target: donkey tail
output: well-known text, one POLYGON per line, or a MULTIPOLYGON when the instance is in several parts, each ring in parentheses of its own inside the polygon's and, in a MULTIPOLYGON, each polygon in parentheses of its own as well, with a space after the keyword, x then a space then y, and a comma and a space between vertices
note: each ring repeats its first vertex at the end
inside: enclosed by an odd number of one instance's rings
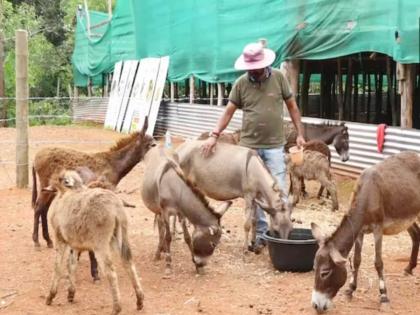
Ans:
POLYGON ((35 208, 35 206, 37 198, 37 184, 36 171, 34 166, 32 166, 32 175, 33 179, 32 192, 32 207, 35 208))
POLYGON ((118 240, 117 241, 119 247, 121 258, 125 261, 130 261, 132 258, 132 254, 131 249, 129 245, 128 239, 127 222, 126 220, 121 220, 118 218, 116 218, 116 225, 114 233, 114 237, 118 240))

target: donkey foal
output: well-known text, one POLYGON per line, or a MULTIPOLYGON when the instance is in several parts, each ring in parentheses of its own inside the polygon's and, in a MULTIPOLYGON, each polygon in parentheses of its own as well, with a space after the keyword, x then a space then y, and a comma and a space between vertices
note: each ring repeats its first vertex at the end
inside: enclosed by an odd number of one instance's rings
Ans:
POLYGON ((117 276, 112 260, 111 252, 116 252, 120 255, 123 265, 129 276, 135 291, 137 299, 137 309, 142 309, 144 296, 134 263, 132 261, 132 256, 127 237, 127 218, 121 200, 112 191, 100 188, 87 188, 78 173, 74 171, 63 171, 59 176, 51 180, 51 185, 45 189, 52 192, 57 192, 57 196, 53 200, 49 214, 49 219, 54 230, 56 250, 57 251, 54 274, 50 291, 45 304, 50 305, 57 292, 58 283, 62 275, 62 262, 67 262, 68 275, 65 276, 69 279, 68 296, 68 301, 72 303, 75 293, 75 273, 78 252, 86 250, 94 251, 100 268, 107 277, 110 283, 113 299, 113 306, 112 315, 118 314, 121 310, 120 295, 117 276))

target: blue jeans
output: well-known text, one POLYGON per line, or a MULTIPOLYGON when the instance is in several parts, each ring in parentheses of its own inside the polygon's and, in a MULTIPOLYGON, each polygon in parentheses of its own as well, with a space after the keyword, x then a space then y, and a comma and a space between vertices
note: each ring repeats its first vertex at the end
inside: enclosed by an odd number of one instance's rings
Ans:
MULTIPOLYGON (((286 168, 284 146, 279 146, 281 147, 266 149, 257 149, 257 152, 271 173, 277 180, 280 188, 285 192, 286 186, 286 168)), ((264 211, 258 206, 256 210, 256 234, 257 239, 268 230, 268 225, 266 217, 264 211)))

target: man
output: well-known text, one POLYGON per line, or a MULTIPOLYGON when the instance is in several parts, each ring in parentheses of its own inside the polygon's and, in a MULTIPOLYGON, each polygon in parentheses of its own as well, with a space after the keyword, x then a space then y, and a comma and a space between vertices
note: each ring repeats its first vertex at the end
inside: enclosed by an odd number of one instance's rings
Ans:
MULTIPOLYGON (((300 113, 287 80, 278 69, 270 68, 275 59, 275 52, 264 47, 264 42, 247 44, 235 64, 235 69, 248 71, 237 79, 229 96, 229 101, 224 112, 209 137, 202 146, 202 152, 204 156, 210 155, 216 148, 217 139, 229 123, 236 109, 241 108, 243 113, 240 145, 251 148, 256 150, 268 168, 277 180, 282 190, 286 191, 286 168, 284 156, 284 150, 285 138, 283 130, 283 101, 285 101, 290 115, 298 134, 296 142, 299 147, 306 143, 303 137, 300 113)), ((260 252, 265 243, 261 236, 268 228, 266 217, 261 208, 257 208, 257 221, 256 225, 257 233, 256 243, 249 249, 256 253, 260 252)))

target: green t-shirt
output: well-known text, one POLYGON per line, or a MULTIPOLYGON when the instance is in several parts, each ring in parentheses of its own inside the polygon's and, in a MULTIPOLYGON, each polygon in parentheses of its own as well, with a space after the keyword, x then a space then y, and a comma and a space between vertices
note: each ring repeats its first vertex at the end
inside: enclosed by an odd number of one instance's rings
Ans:
POLYGON ((262 148, 272 148, 284 145, 285 139, 283 129, 283 100, 289 99, 292 95, 288 81, 278 69, 271 68, 271 75, 261 82, 252 82, 247 73, 238 78, 233 86, 228 99, 243 111, 240 145, 255 149, 262 148))

